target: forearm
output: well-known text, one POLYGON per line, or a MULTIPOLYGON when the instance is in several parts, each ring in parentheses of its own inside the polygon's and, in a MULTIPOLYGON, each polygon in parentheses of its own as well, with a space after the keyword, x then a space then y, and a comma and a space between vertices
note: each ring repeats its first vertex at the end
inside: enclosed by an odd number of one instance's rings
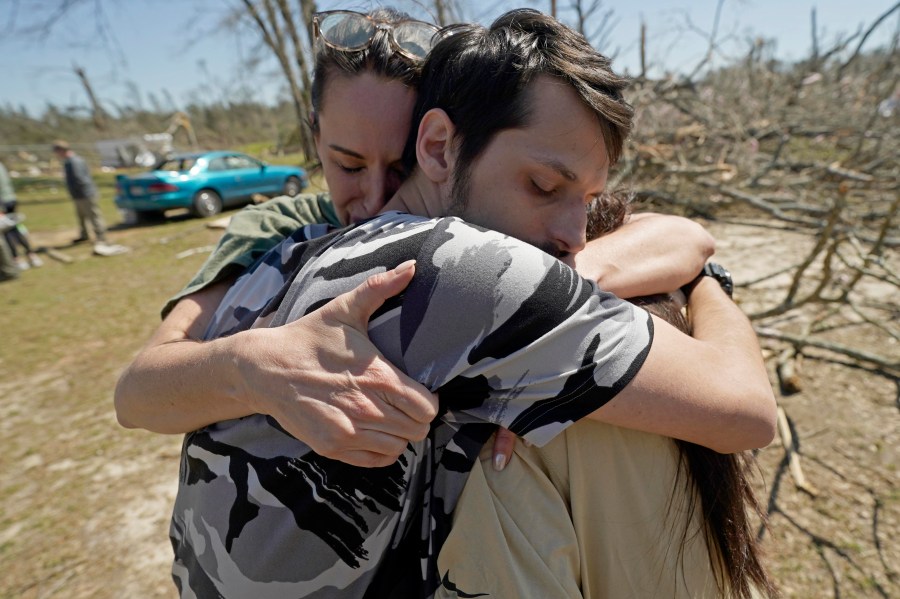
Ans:
POLYGON ((715 243, 711 235, 700 225, 686 218, 649 213, 632 215, 621 228, 587 243, 587 247, 575 256, 575 268, 583 277, 597 281, 601 288, 624 298, 670 292, 691 281, 702 268, 708 258, 714 253, 715 243))
POLYGON ((734 383, 743 385, 747 391, 761 397, 771 400, 771 405, 765 406, 774 409, 774 398, 758 339, 750 321, 735 303, 722 290, 718 282, 711 277, 701 277, 688 297, 688 311, 691 321, 693 337, 709 346, 711 351, 723 353, 734 366, 733 374, 736 378, 734 383))
POLYGON ((721 429, 708 431, 714 440, 713 448, 725 452, 754 449, 767 445, 774 436, 777 405, 757 337, 749 320, 733 301, 722 290, 718 282, 710 277, 702 277, 688 297, 688 312, 691 319, 693 337, 704 345, 712 365, 708 373, 712 387, 717 388, 711 406, 719 411, 720 420, 713 425, 721 429))
POLYGON ((185 433, 216 422, 245 416, 254 412, 237 398, 237 384, 232 380, 237 372, 230 337, 209 342, 202 342, 186 339, 147 346, 122 374, 115 391, 115 405, 119 423, 128 428, 141 428, 160 433, 185 433))
POLYGON ((632 381, 608 404, 591 414, 592 418, 612 424, 685 440, 725 453, 757 448, 767 445, 774 435, 776 405, 758 343, 749 321, 712 278, 704 277, 696 285, 689 298, 695 337, 691 338, 661 320, 654 318, 654 339, 644 363, 632 381))
POLYGON ((241 335, 204 342, 198 340, 216 306, 229 285, 222 283, 182 300, 164 321, 135 359, 121 375, 115 391, 115 405, 119 422, 128 428, 142 428, 159 433, 184 433, 218 421, 244 416, 254 412, 239 399, 236 362, 242 354, 241 335))
POLYGON ((162 323, 151 340, 120 378, 115 397, 117 414, 122 425, 166 433, 186 433, 212 423, 253 414, 265 414, 275 419, 288 433, 308 444, 317 454, 367 468, 392 464, 411 441, 424 439, 437 412, 437 397, 386 361, 368 339, 366 332, 371 315, 389 298, 401 292, 415 272, 410 263, 386 273, 374 275, 349 293, 343 294, 295 322, 283 326, 253 328, 207 342, 198 342, 231 283, 218 284, 182 299, 162 323))

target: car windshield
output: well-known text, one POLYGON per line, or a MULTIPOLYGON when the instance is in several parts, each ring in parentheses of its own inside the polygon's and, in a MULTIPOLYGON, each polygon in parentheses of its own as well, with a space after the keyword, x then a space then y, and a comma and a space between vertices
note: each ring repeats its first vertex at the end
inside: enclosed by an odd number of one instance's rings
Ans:
POLYGON ((196 158, 192 157, 176 157, 174 158, 164 159, 157 164, 154 170, 163 171, 180 171, 178 172, 188 171, 193 167, 196 162, 196 158))

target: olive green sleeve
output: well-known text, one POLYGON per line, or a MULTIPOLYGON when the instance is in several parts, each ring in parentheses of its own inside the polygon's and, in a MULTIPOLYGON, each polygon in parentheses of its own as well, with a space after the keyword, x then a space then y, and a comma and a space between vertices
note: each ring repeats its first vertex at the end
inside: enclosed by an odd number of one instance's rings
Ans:
POLYGON ((165 304, 161 313, 163 319, 180 299, 219 281, 235 278, 262 256, 297 229, 308 224, 325 223, 340 226, 328 194, 301 194, 297 196, 279 196, 258 205, 251 205, 235 213, 231 218, 225 233, 212 253, 191 281, 165 304))

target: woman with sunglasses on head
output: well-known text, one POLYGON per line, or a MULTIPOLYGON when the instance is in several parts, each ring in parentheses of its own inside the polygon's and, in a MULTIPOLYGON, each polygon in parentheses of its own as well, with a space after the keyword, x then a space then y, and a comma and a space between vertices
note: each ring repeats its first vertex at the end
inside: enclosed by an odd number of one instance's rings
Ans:
MULTIPOLYGON (((220 243, 192 281, 163 307, 164 321, 121 377, 115 391, 115 405, 120 425, 169 434, 187 433, 212 423, 256 413, 268 414, 321 455, 359 466, 383 466, 394 462, 408 441, 423 436, 436 412, 436 400, 431 393, 383 359, 365 335, 368 316, 412 278, 413 271, 386 274, 359 288, 353 301, 334 302, 304 319, 277 329, 247 331, 214 341, 198 342, 231 282, 266 252, 302 226, 322 224, 317 233, 374 216, 395 191, 404 175, 400 161, 409 128, 421 61, 429 51, 438 28, 390 8, 380 8, 366 14, 349 11, 330 11, 313 16, 316 52, 312 93, 312 126, 329 193, 282 197, 237 211, 220 243)), ((713 251, 713 239, 697 224, 682 218, 646 214, 634 216, 626 225, 591 244, 580 255, 578 268, 624 298, 675 289, 693 276, 713 251)), ((495 467, 501 470, 511 457, 514 436, 502 430, 496 441, 495 467)))
MULTIPOLYGON (((420 65, 438 28, 383 7, 366 15, 347 11, 320 12, 313 20, 317 38, 311 122, 329 193, 277 198, 237 212, 218 246, 192 281, 163 308, 164 322, 120 379, 116 389, 116 408, 120 424, 165 433, 185 433, 211 423, 255 413, 266 413, 321 454, 358 466, 380 466, 394 462, 408 440, 424 435, 436 411, 436 400, 430 392, 385 361, 362 333, 345 324, 347 317, 322 310, 315 325, 308 321, 260 334, 252 331, 209 343, 198 342, 215 309, 237 275, 299 227, 321 224, 320 232, 374 215, 394 192, 401 177, 399 162, 409 129, 420 65)), ((381 277, 386 286, 363 289, 352 306, 357 327, 364 332, 369 313, 386 297, 399 292, 413 273, 381 277)))
MULTIPOLYGON (((384 465, 393 462, 408 440, 421 437, 436 412, 432 395, 381 359, 365 340, 365 324, 380 300, 399 292, 413 272, 388 273, 374 286, 358 290, 352 298, 343 297, 307 318, 282 328, 249 331, 203 344, 196 341, 234 276, 294 229, 317 222, 338 226, 373 216, 397 187, 403 174, 398 166, 415 97, 416 48, 428 49, 423 34, 437 29, 384 9, 366 16, 341 10, 315 16, 319 42, 313 91, 313 129, 333 205, 323 195, 283 198, 238 213, 216 252, 192 284, 166 307, 172 311, 149 345, 124 375, 117 390, 117 406, 122 423, 165 432, 186 432, 213 422, 256 413, 270 414, 287 430, 323 455, 358 465, 384 465), (163 406, 146 400, 165 397, 163 406), (353 380, 347 373, 361 373, 353 380)), ((696 225, 677 219, 647 215, 635 219, 597 244, 599 253, 624 265, 593 265, 605 287, 626 296, 672 288, 692 277, 711 251, 709 238, 696 225), (638 265, 627 260, 627 252, 651 240, 660 257, 644 252, 638 265), (676 240, 671 247, 659 248, 658 231, 666 231, 676 240), (663 277, 652 270, 668 257, 674 267, 663 277)))

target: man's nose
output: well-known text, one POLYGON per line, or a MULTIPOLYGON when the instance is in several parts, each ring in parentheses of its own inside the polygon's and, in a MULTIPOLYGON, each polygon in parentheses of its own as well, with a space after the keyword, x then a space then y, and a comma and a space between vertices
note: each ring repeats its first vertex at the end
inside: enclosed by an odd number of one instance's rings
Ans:
POLYGON ((560 251, 575 254, 584 249, 586 242, 587 213, 583 203, 579 202, 575 207, 567 210, 562 210, 553 222, 553 227, 551 234, 560 251))

